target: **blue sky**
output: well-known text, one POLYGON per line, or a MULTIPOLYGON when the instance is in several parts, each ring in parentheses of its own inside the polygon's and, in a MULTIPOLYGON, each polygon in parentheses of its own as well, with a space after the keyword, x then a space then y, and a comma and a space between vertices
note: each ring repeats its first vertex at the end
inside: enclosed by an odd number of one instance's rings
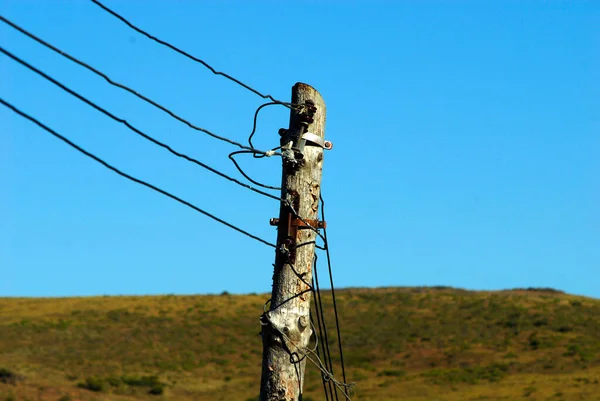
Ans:
MULTIPOLYGON (((600 103, 600 2, 575 2, 312 2, 106 1, 107 5, 142 27, 278 99, 289 101, 292 84, 301 80, 320 90, 327 104, 327 137, 336 146, 325 154, 323 189, 336 285, 340 287, 445 285, 474 289, 500 289, 537 285, 600 298, 600 103)), ((274 251, 162 196, 117 176, 7 109, 0 106, 0 296, 60 296, 110 294, 268 292, 271 286, 274 251)), ((242 142, 249 134, 254 110, 263 99, 135 33, 88 1, 0 1, 0 14, 207 129, 242 142)), ((0 54, 0 96, 129 174, 149 181, 272 242, 277 234, 267 221, 277 215, 278 204, 221 179, 154 146, 0 54)), ((0 45, 145 131, 225 173, 237 174, 226 155, 235 148, 190 129, 0 23, 0 45)), ((287 109, 274 107, 262 114, 255 144, 264 149, 278 145, 277 129, 288 125, 287 109)), ((254 177, 277 186, 281 177, 279 159, 247 160, 241 162, 254 177)))

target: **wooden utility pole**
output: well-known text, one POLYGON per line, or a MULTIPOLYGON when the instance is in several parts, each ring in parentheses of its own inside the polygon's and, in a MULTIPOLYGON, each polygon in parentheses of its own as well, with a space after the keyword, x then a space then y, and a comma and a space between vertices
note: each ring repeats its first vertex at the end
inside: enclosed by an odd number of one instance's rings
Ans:
POLYGON ((331 148, 330 142, 324 141, 325 115, 325 104, 320 94, 309 85, 298 83, 292 89, 292 105, 289 129, 280 130, 283 159, 281 194, 282 202, 278 219, 272 219, 271 224, 278 225, 277 246, 274 270, 272 294, 268 311, 261 317, 263 345, 263 356, 260 401, 296 401, 301 399, 306 361, 305 356, 312 332, 310 321, 310 305, 313 261, 317 234, 314 229, 323 227, 325 223, 317 221, 324 148, 331 148))

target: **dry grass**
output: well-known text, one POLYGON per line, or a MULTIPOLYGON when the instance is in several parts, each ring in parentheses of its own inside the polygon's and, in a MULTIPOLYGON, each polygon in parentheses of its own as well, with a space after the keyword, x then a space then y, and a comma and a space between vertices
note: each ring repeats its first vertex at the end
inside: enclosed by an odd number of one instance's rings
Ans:
MULTIPOLYGON (((548 291, 471 292, 444 288, 386 288, 382 289, 348 289, 338 293, 348 378, 358 383, 354 400, 553 400, 600 400, 600 301, 548 291)), ((105 297, 46 299, 0 299, 0 401, 19 400, 176 400, 253 400, 257 396, 262 352, 258 321, 266 295, 216 296, 105 297)), ((318 372, 308 367, 304 399, 324 400, 318 372)), ((332 350, 337 348, 337 338, 331 337, 332 350)), ((330 310, 330 300, 326 299, 325 308, 330 310)))

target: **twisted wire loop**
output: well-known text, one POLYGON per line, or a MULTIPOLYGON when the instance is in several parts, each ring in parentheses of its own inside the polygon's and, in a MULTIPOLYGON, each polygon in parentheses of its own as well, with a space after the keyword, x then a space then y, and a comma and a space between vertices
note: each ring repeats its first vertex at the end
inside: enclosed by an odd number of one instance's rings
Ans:
MULTIPOLYGON (((291 109, 294 109, 300 111, 305 105, 301 105, 292 103, 272 102, 268 102, 258 106, 254 113, 253 124, 253 129, 249 135, 247 140, 251 148, 254 148, 252 141, 257 129, 257 122, 259 114, 264 108, 275 105, 283 105, 287 106, 291 109)), ((280 146, 278 147, 271 150, 273 151, 278 149, 282 147, 280 146)), ((262 157, 268 156, 265 154, 257 156, 262 157)), ((281 153, 277 154, 281 156, 281 153)))
POLYGON ((277 335, 283 339, 283 347, 290 355, 290 362, 295 365, 296 365, 305 358, 320 370, 326 381, 334 384, 336 388, 340 390, 346 399, 351 401, 350 394, 350 390, 356 386, 356 383, 349 383, 341 382, 331 373, 318 355, 315 350, 308 347, 303 347, 295 342, 272 322, 269 316, 269 312, 266 312, 263 317, 266 322, 261 322, 262 325, 267 325, 276 331, 277 335), (298 355, 299 353, 303 358, 294 357, 294 355, 298 355), (293 349, 296 351, 291 351, 293 349))
MULTIPOLYGON (((234 156, 241 154, 251 154, 255 158, 261 158, 275 156, 282 156, 282 153, 277 151, 283 146, 275 147, 268 151, 260 153, 253 151, 254 147, 252 140, 257 130, 258 118, 260 111, 269 106, 275 105, 279 105, 282 103, 272 102, 261 104, 255 111, 253 121, 253 127, 249 135, 247 140, 251 148, 232 152, 227 156, 233 163, 239 172, 249 181, 255 185, 268 189, 275 190, 281 190, 281 187, 267 185, 254 180, 241 168, 234 156)), ((298 107, 298 105, 287 103, 292 108, 298 107)))
POLYGON ((275 245, 228 222, 170 193, 147 182, 132 176, 111 165, 97 156, 79 146, 67 138, 30 115, 22 111, 4 99, 0 98, 0 103, 22 117, 32 122, 52 135, 86 156, 94 160, 110 170, 127 179, 151 189, 180 203, 185 205, 194 210, 246 236, 271 247, 276 248, 275 245))
POLYGON ((151 40, 172 50, 181 55, 202 65, 211 71, 213 74, 221 76, 240 86, 264 99, 268 99, 278 104, 290 107, 288 103, 279 101, 269 94, 264 94, 247 84, 239 80, 224 72, 218 71, 205 61, 165 41, 160 39, 135 25, 124 17, 97 0, 90 0, 95 4, 108 13, 122 22, 130 28, 151 40))

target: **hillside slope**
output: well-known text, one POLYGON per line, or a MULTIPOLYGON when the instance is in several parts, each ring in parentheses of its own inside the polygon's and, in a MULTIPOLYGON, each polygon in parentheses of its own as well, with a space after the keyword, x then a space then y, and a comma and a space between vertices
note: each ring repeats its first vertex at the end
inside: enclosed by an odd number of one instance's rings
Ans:
MULTIPOLYGON (((444 288, 384 288, 380 289, 349 289, 337 292, 348 378, 358 384, 353 400, 591 400, 600 401, 600 300, 573 296, 551 291, 474 292, 444 288)), ((209 296, 104 297, 41 299, 0 299, 0 401, 21 400, 254 400, 259 390, 261 347, 259 318, 266 295, 235 296, 224 294, 209 296)), ((304 401, 325 399, 318 371, 308 366, 304 401)), ((337 339, 330 332, 332 349, 337 349, 337 339)), ((324 308, 331 310, 330 299, 325 295, 324 308)))

